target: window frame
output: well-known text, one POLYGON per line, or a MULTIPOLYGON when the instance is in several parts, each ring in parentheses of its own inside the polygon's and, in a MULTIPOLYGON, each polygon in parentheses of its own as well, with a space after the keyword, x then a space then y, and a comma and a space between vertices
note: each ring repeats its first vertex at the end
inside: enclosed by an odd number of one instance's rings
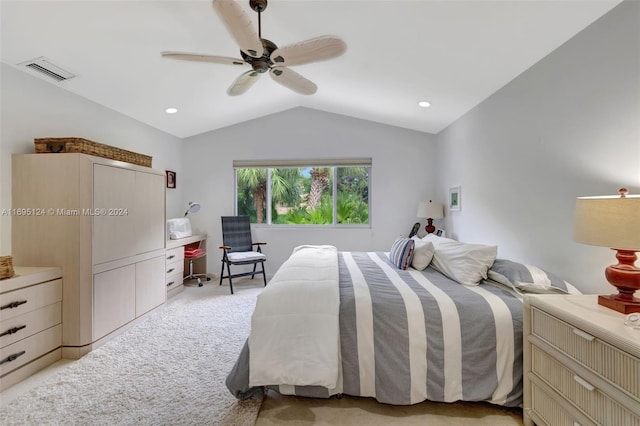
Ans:
POLYGON ((267 189, 265 223, 251 223, 252 226, 261 227, 293 229, 297 228, 302 229, 353 228, 370 229, 372 220, 371 208, 372 204, 371 200, 372 162, 371 158, 347 158, 349 159, 291 160, 233 160, 234 184, 234 213, 238 215, 238 175, 237 170, 243 168, 267 168, 267 189), (272 211, 271 178, 272 169, 279 168, 307 168, 310 167, 332 168, 332 224, 272 224, 272 211), (338 178, 338 168, 348 168, 350 167, 364 167, 368 169, 367 178, 368 195, 367 200, 367 209, 368 219, 367 223, 338 223, 338 178))

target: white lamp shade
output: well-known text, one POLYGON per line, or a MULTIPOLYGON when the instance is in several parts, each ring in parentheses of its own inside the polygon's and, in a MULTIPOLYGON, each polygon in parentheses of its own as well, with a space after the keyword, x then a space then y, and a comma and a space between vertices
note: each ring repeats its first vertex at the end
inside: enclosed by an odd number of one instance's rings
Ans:
POLYGON ((617 196, 583 197, 577 198, 576 204, 574 228, 574 240, 581 243, 619 249, 640 251, 640 196, 632 196, 628 195, 624 197, 617 196))
POLYGON ((442 204, 438 203, 434 203, 430 201, 431 202, 420 202, 418 206, 416 217, 436 219, 444 217, 444 209, 442 204))

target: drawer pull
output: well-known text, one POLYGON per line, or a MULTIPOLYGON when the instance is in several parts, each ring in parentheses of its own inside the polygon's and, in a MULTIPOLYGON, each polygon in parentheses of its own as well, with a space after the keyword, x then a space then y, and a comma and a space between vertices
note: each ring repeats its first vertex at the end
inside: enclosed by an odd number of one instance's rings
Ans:
POLYGON ((13 361, 27 352, 23 350, 21 352, 10 355, 4 359, 2 360, 0 360, 0 365, 5 363, 13 361))
POLYGON ((168 257, 167 255, 167 260, 171 260, 171 259, 175 258, 175 255, 169 255, 168 257))
POLYGON ((595 387, 580 377, 576 375, 573 376, 575 377, 573 377, 575 381, 586 389, 591 392, 595 390, 595 387))
POLYGON ((574 328, 573 331, 573 333, 582 338, 588 341, 592 341, 596 338, 595 337, 578 329, 574 328))
POLYGON ((174 268, 169 268, 171 269, 167 270, 166 274, 167 272, 167 274, 172 272, 176 269, 174 268))
POLYGON ((167 288, 168 287, 174 284, 175 282, 176 281, 172 281, 166 284, 167 288))
POLYGON ((26 325, 21 325, 23 326, 12 327, 14 328, 9 329, 4 332, 0 334, 0 337, 7 335, 10 335, 15 333, 22 329, 26 328, 26 325))
POLYGON ((0 307, 0 310, 9 309, 15 308, 23 304, 27 303, 27 300, 23 300, 25 301, 18 301, 12 302, 6 305, 0 307))

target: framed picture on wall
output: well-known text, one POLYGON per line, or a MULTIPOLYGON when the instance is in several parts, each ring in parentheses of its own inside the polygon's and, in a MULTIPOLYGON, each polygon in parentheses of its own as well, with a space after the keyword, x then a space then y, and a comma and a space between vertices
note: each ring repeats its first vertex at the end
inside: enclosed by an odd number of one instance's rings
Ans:
POLYGON ((460 211, 461 209, 461 186, 454 186, 456 187, 451 187, 449 190, 449 210, 452 211, 460 211))
POLYGON ((446 237, 446 233, 445 230, 441 229, 437 229, 435 233, 436 236, 441 237, 446 237))
POLYGON ((175 189, 176 187, 176 172, 168 170, 166 170, 166 187, 169 188, 175 189))

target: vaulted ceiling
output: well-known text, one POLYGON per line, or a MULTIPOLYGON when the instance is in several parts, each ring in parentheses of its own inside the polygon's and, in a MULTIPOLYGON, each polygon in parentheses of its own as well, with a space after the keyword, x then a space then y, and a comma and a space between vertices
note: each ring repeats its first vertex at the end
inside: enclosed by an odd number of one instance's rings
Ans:
MULTIPOLYGON (((245 69, 229 65, 176 61, 160 57, 161 50, 177 50, 240 58, 239 49, 212 8, 211 0, 138 1, 93 0, 59 1, 2 0, 0 4, 1 32, 1 61, 168 133, 183 138, 298 106, 303 106, 430 133, 440 131, 615 6, 621 0, 605 0, 413 1, 271 0, 262 15, 262 37, 282 46, 326 34, 338 36, 348 44, 346 54, 331 60, 291 67, 319 86, 316 95, 298 95, 263 75, 258 83, 241 96, 229 97, 225 91, 245 69), (76 76, 60 83, 22 66, 24 62, 41 57, 76 76), (431 101, 429 109, 416 106, 419 100, 431 101), (177 114, 164 113, 167 106, 179 109, 177 114)), ((240 2, 257 28, 258 16, 245 0, 240 2)))

